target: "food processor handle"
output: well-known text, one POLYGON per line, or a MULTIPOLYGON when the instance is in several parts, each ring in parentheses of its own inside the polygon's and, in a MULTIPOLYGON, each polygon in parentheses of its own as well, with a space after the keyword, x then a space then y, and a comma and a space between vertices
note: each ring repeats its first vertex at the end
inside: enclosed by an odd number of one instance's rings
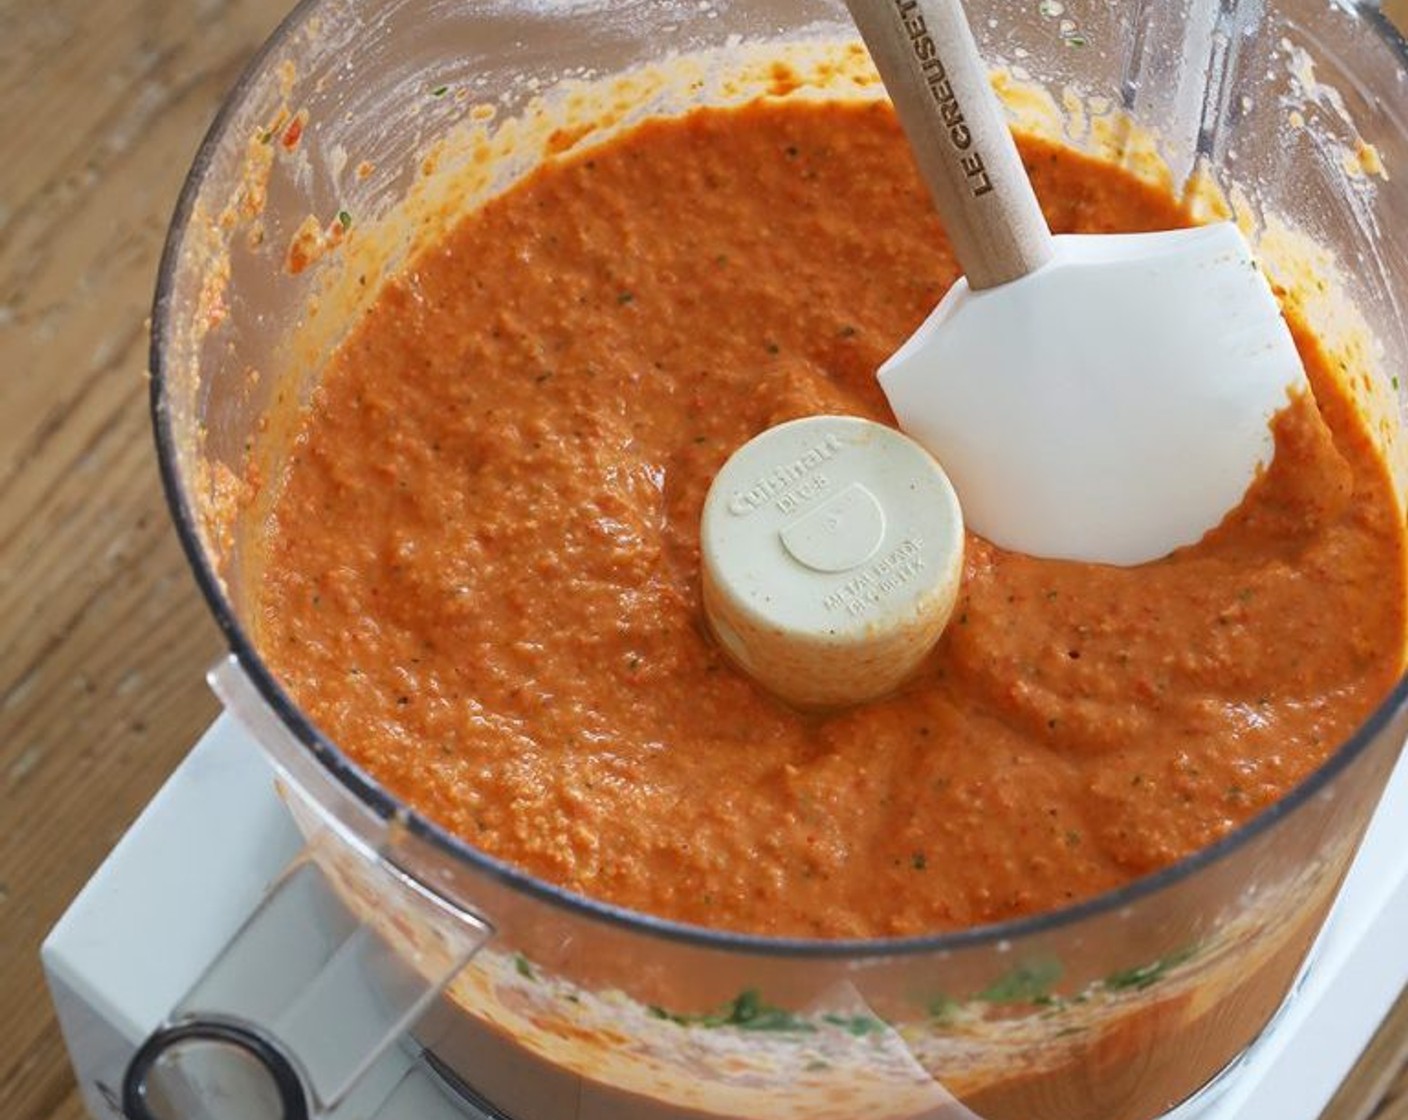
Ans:
POLYGON ((316 775, 300 772, 311 756, 296 745, 232 657, 211 674, 216 690, 268 755, 306 842, 160 1025, 139 1047, 126 1069, 120 1096, 127 1120, 243 1120, 250 1117, 307 1120, 340 1115, 343 1103, 363 1114, 367 1095, 391 1090, 367 1075, 494 933, 489 923, 440 896, 401 868, 396 857, 405 828, 377 820, 382 835, 359 830, 316 794, 316 775))
POLYGON ((847 0, 847 5, 887 89, 969 285, 974 291, 999 286, 1035 271, 1051 259, 1053 241, 959 0, 847 0))

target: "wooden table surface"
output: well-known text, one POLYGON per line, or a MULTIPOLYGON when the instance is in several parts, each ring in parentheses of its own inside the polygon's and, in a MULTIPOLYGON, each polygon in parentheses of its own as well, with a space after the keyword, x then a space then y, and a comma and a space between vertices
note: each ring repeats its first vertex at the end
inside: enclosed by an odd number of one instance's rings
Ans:
MULTIPOLYGON (((286 0, 0 0, 0 375, 0 1120, 77 1120, 84 1115, 40 973, 38 945, 75 893, 217 711, 202 674, 223 648, 169 528, 158 484, 146 409, 146 319, 162 237, 184 173, 206 125, 245 61, 283 14, 286 0)), ((1403 1001, 1326 1115, 1334 1120, 1408 1120, 1408 1002, 1403 1001)))

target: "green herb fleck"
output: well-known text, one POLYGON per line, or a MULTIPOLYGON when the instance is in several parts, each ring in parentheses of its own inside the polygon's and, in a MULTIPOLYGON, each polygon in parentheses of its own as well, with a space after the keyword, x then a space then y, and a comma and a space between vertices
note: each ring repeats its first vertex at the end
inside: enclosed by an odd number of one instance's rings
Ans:
POLYGON ((517 952, 514 956, 514 962, 515 968, 518 974, 523 977, 530 980, 536 980, 536 975, 532 965, 523 954, 517 952))
POLYGON ((757 989, 747 989, 717 1011, 700 1015, 684 1015, 671 1012, 657 1006, 650 1006, 649 1013, 654 1017, 688 1027, 698 1026, 707 1028, 732 1027, 742 1030, 811 1033, 816 1031, 815 1026, 784 1009, 766 1004, 757 989))
POLYGON ((338 212, 337 219, 344 230, 349 229, 352 223, 352 218, 349 212, 345 209, 338 212))
POLYGON ((791 1031, 812 1032, 815 1028, 788 1011, 764 1003, 757 989, 748 989, 743 992, 729 1005, 720 1025, 736 1026, 746 1030, 773 1031, 791 1031))
POLYGON ((431 91, 431 96, 438 98, 443 97, 448 91, 449 86, 442 85, 431 91))
POLYGON ((919 871, 924 871, 927 867, 927 858, 924 852, 914 852, 911 858, 911 865, 914 870, 919 871))
POLYGON ((1062 974, 1061 964, 1053 959, 1047 959, 1028 962, 1018 966, 978 994, 977 998, 986 1002, 998 1004, 1036 1002, 1051 995, 1051 989, 1062 974))
POLYGON ((886 1024, 874 1017, 862 1015, 846 1016, 834 1014, 823 1015, 823 1020, 829 1024, 837 1027, 856 1037, 863 1037, 882 1032, 886 1029, 886 1024))
POLYGON ((1106 977, 1102 984, 1111 991, 1124 991, 1128 990, 1141 991, 1160 981, 1173 969, 1191 958, 1196 952, 1196 947, 1191 946, 1160 958, 1152 963, 1115 972, 1106 977))
POLYGON ((618 304, 625 305, 631 303, 635 297, 631 291, 621 291, 617 297, 618 304))
POLYGON ((937 1024, 945 1024, 953 1021, 960 1007, 959 1001, 945 995, 938 995, 929 1001, 927 1008, 930 1018, 937 1024))
POLYGON ((1064 42, 1066 46, 1074 48, 1081 48, 1088 45, 1088 40, 1086 36, 1077 33, 1068 35, 1064 37, 1064 42))

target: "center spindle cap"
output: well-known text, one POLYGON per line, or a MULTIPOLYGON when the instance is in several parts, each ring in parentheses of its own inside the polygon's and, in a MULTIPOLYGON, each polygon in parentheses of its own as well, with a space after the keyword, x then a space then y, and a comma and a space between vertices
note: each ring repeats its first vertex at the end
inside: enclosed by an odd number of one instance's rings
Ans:
POLYGON ((785 700, 804 707, 838 706, 876 698, 896 688, 935 644, 952 612, 962 573, 963 522, 956 494, 939 465, 921 446, 892 428, 855 417, 821 416, 792 421, 766 431, 739 449, 716 476, 705 502, 701 531, 704 607, 720 643, 751 676, 785 700))

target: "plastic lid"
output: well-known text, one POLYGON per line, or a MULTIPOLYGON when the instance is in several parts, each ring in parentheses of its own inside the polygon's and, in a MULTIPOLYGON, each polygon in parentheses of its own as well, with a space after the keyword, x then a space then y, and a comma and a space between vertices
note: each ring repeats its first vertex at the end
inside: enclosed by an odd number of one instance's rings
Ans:
POLYGON ((876 698, 896 688, 934 645, 947 622, 957 596, 962 571, 963 522, 956 494, 941 468, 921 446, 892 428, 854 417, 822 416, 793 421, 766 431, 739 449, 717 475, 706 499, 701 528, 704 605, 713 630, 734 659, 759 682, 784 699, 804 707, 838 706, 876 698))

